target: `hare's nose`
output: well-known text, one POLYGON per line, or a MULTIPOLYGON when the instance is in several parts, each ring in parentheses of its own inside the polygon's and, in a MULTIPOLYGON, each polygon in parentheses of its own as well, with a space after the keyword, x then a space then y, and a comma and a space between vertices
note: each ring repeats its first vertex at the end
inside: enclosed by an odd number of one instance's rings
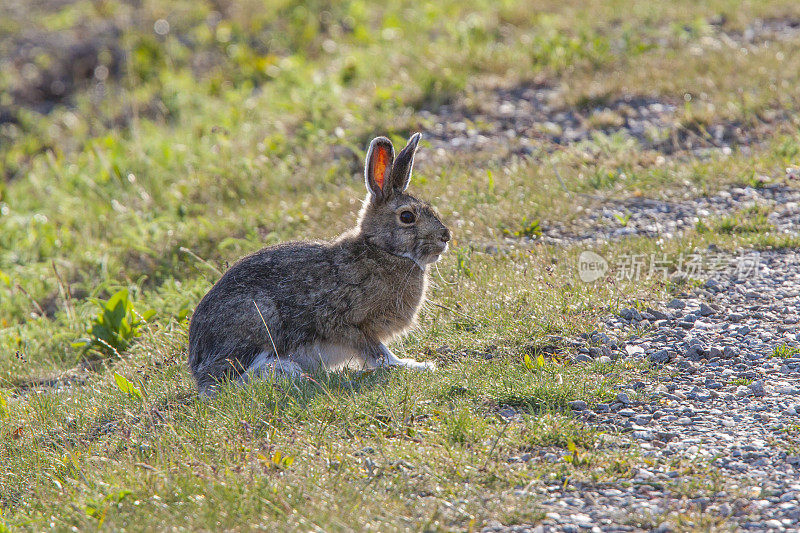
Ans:
POLYGON ((450 231, 446 228, 445 228, 440 235, 440 239, 443 243, 447 243, 451 238, 451 236, 450 231))

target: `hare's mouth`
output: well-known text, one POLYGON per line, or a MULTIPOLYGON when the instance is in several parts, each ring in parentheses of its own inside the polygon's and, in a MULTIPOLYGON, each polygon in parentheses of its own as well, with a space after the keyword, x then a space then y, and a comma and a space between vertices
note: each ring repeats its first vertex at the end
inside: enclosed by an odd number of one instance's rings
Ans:
POLYGON ((426 250, 424 251, 426 252, 423 256, 421 262, 425 264, 431 264, 435 263, 440 260, 441 256, 447 251, 448 247, 448 243, 444 243, 441 245, 432 245, 430 251, 426 250))

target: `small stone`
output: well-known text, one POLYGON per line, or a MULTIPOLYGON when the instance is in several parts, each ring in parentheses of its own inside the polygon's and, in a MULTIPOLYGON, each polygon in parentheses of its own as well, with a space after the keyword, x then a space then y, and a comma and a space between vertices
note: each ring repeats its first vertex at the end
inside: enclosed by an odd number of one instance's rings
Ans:
POLYGON ((705 348, 702 344, 694 344, 689 346, 686 350, 684 355, 688 359, 692 361, 698 361, 707 357, 708 353, 705 348))
POLYGON ((619 393, 616 398, 617 400, 618 401, 625 405, 630 405, 631 401, 626 393, 619 393))
POLYGON ((622 409, 617 413, 621 416, 628 417, 633 417, 636 413, 634 410, 630 409, 622 409))
POLYGON ((735 394, 734 392, 735 397, 739 398, 743 398, 751 395, 752 391, 746 386, 741 385, 736 388, 735 394))
POLYGON ((499 411, 499 413, 503 418, 508 419, 514 418, 517 414, 517 413, 514 409, 510 407, 506 407, 499 411))
POLYGON ((633 418, 634 423, 638 425, 643 426, 649 424, 653 418, 652 415, 646 414, 638 414, 640 415, 635 415, 633 418))
POLYGON ((646 312, 653 316, 654 320, 666 320, 670 317, 667 314, 657 309, 656 309, 649 307, 646 310, 646 312))
POLYGON ((601 413, 610 412, 610 408, 609 404, 603 403, 599 403, 594 406, 594 411, 598 413, 601 413))
POLYGON ((352 455, 356 456, 360 456, 373 455, 375 452, 374 448, 367 446, 357 451, 352 455))
POLYGON ((657 430, 656 435, 659 440, 663 442, 669 442, 674 439, 678 436, 678 434, 674 432, 658 431, 657 430))
POLYGON ((593 332, 590 336, 590 340, 595 343, 598 343, 604 345, 610 345, 615 344, 610 337, 604 333, 597 332, 593 332))
POLYGON ((587 355, 583 354, 579 354, 575 356, 574 361, 576 363, 586 363, 591 362, 595 359, 587 355))
POLYGON ((752 392, 754 396, 759 397, 765 396, 766 393, 763 382, 759 380, 752 383, 748 386, 752 392))
POLYGON ((738 357, 739 353, 739 352, 738 348, 731 346, 725 346, 723 349, 722 357, 727 358, 725 359, 730 359, 738 357))
POLYGON ((705 303, 701 303, 699 311, 701 316, 707 317, 708 316, 712 316, 717 313, 714 309, 705 303))
POLYGON ((685 302, 681 300, 678 299, 674 299, 668 303, 667 306, 668 308, 681 310, 685 308, 686 306, 685 302))
POLYGON ((648 356, 651 361, 658 364, 664 364, 668 362, 672 359, 672 353, 668 350, 664 349, 652 353, 648 356))
POLYGON ((625 348, 626 351, 629 356, 635 356, 642 355, 644 354, 644 350, 642 347, 633 345, 626 345, 625 348))
POLYGON ((627 320, 635 321, 639 322, 642 318, 641 313, 637 310, 633 308, 625 308, 619 311, 619 315, 623 318, 627 320))
POLYGON ((692 422, 691 418, 687 417, 681 417, 676 420, 676 424, 684 426, 687 426, 692 424, 692 422))
POLYGON ((583 411, 587 409, 587 407, 588 407, 586 402, 582 400, 575 400, 577 401, 572 401, 568 402, 569 407, 573 410, 579 411, 583 411))
POLYGON ((597 347, 589 347, 589 353, 592 357, 605 356, 610 357, 612 353, 610 348, 607 346, 601 346, 597 347))

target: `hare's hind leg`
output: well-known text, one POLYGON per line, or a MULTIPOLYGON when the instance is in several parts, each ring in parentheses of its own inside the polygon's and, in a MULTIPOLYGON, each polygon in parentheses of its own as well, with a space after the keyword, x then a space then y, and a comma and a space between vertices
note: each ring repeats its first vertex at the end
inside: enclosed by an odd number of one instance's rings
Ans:
POLYGON ((291 379, 296 379, 301 377, 303 373, 302 368, 295 362, 280 358, 275 357, 271 352, 261 352, 253 361, 245 373, 239 379, 246 383, 252 376, 267 377, 285 377, 291 379))
POLYGON ((375 367, 381 368, 398 367, 404 367, 420 371, 432 371, 436 370, 436 364, 433 362, 422 362, 409 358, 399 358, 388 349, 383 343, 379 343, 378 348, 382 354, 375 360, 375 367))

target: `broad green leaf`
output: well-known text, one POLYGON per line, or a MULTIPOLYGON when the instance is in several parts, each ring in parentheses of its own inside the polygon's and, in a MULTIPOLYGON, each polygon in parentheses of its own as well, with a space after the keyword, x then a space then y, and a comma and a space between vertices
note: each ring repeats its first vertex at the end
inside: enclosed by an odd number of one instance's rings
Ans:
POLYGON ((99 309, 99 313, 94 319, 88 334, 89 339, 78 339, 72 346, 86 349, 93 348, 105 353, 124 352, 135 337, 139 335, 139 326, 156 314, 154 310, 149 310, 140 316, 135 311, 127 289, 121 289, 115 293, 106 301, 94 300, 99 309))
POLYGON ((87 338, 81 338, 71 343, 71 346, 75 348, 81 348, 86 346, 91 343, 91 339, 87 338))
POLYGON ((142 398, 142 394, 141 390, 134 385, 126 378, 118 373, 114 372, 114 378, 116 383, 119 389, 124 393, 142 398))
POLYGON ((533 362, 529 354, 526 353, 524 356, 524 363, 527 369, 531 370, 535 367, 534 366, 533 362))

